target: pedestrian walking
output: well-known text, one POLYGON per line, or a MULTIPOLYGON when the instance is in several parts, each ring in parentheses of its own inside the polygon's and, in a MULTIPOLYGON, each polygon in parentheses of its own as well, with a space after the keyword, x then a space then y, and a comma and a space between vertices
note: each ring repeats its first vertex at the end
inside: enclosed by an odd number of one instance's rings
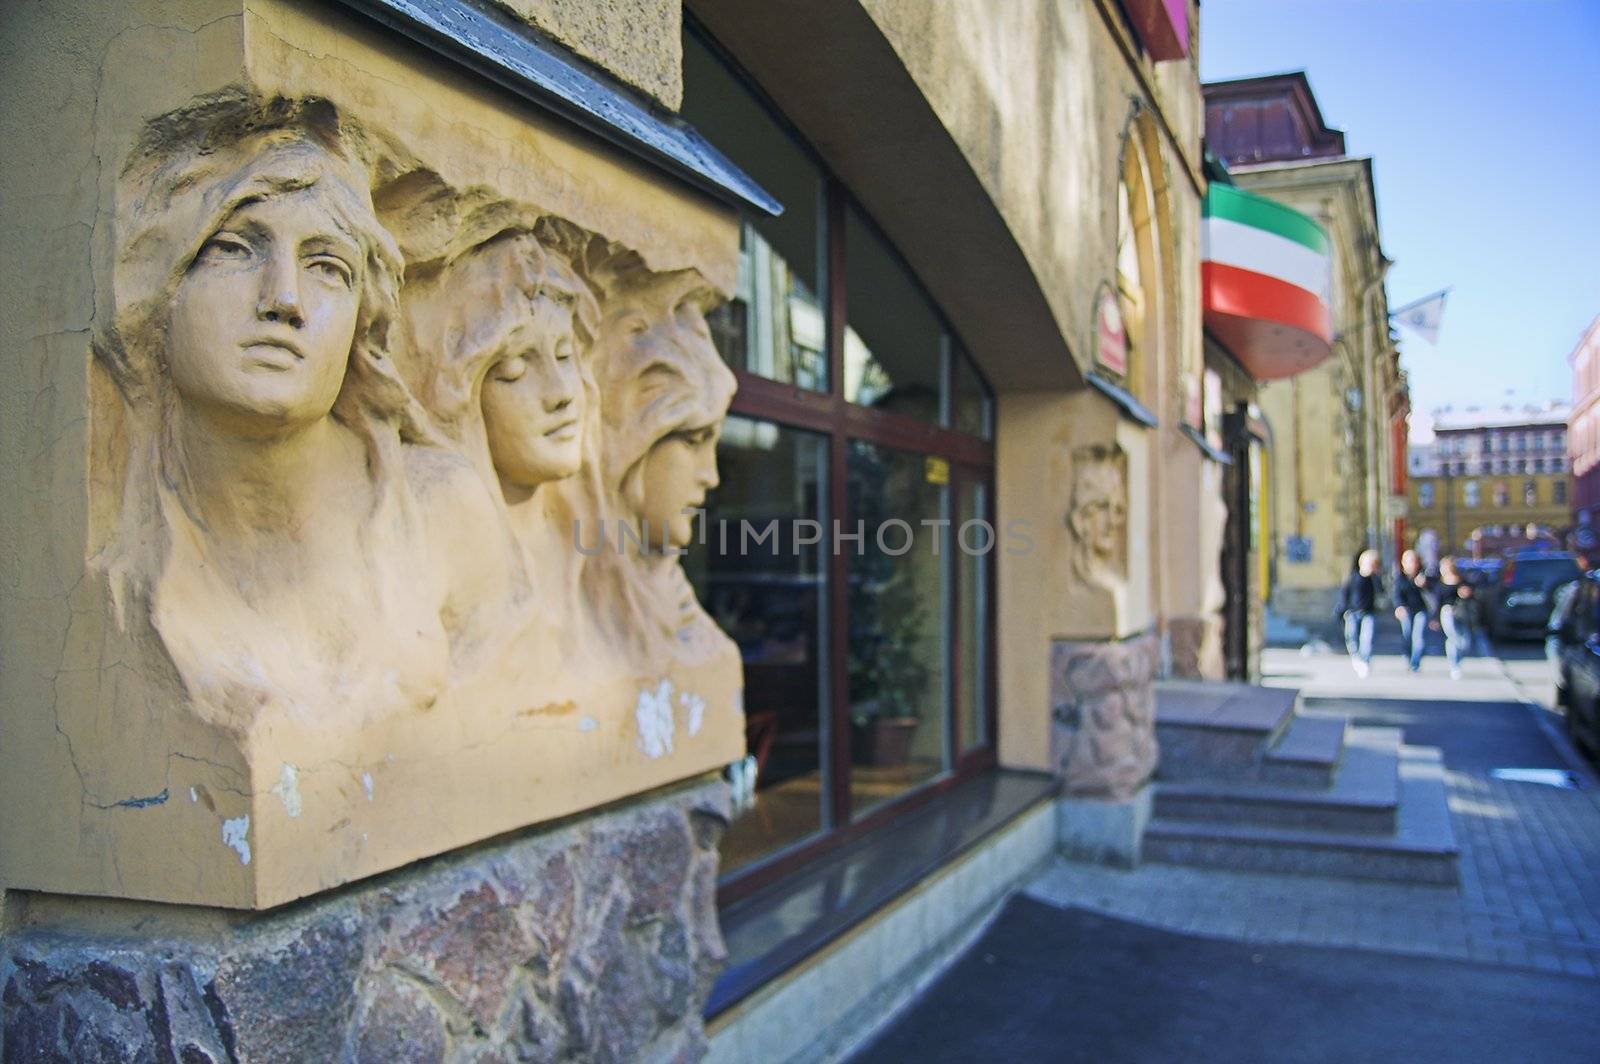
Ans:
POLYGON ((1461 662, 1466 652, 1470 650, 1472 635, 1471 621, 1473 588, 1460 577, 1454 557, 1444 557, 1440 563, 1440 576, 1436 591, 1437 596, 1439 621, 1445 636, 1446 654, 1452 679, 1461 679, 1461 662))
POLYGON ((1369 675, 1374 635, 1380 559, 1377 551, 1369 549, 1359 553, 1341 590, 1339 610, 1347 652, 1350 656, 1353 669, 1359 677, 1365 678, 1369 675))
POLYGON ((1410 672, 1418 672, 1425 652, 1427 632, 1431 619, 1427 579, 1422 567, 1419 555, 1413 550, 1407 550, 1402 554, 1399 572, 1395 581, 1395 616, 1400 622, 1410 672))

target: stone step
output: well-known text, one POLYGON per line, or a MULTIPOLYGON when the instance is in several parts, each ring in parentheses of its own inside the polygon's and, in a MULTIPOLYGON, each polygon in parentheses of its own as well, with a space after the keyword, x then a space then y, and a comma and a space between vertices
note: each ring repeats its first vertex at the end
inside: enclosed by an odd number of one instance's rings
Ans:
POLYGON ((1285 783, 1275 779, 1200 780, 1162 781, 1156 784, 1154 810, 1156 817, 1172 820, 1293 827, 1368 834, 1389 834, 1395 831, 1400 792, 1399 775, 1401 736, 1396 728, 1351 728, 1347 747, 1342 719, 1339 734, 1342 763, 1330 786, 1324 775, 1318 784, 1285 783))
POLYGON ((1151 819, 1143 838, 1142 859, 1153 862, 1254 871, 1343 877, 1447 885, 1456 885, 1458 849, 1450 822, 1440 753, 1434 748, 1403 746, 1399 748, 1400 797, 1394 834, 1386 835, 1322 830, 1315 828, 1174 819, 1162 816, 1151 819))
POLYGON ((1165 779, 1187 779, 1235 775, 1253 771, 1291 723, 1300 694, 1294 689, 1270 688, 1240 683, 1163 681, 1156 684, 1156 730, 1161 752, 1159 775, 1165 779))
POLYGON ((1344 756, 1349 717, 1344 715, 1309 715, 1297 713, 1279 740, 1265 755, 1258 769, 1259 779, 1283 784, 1326 787, 1334 783, 1344 756))

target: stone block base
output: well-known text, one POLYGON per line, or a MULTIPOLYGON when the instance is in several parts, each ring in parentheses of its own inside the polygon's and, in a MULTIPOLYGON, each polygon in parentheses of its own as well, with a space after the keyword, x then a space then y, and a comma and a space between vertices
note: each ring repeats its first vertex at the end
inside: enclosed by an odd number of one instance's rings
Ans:
POLYGON ((1170 674, 1176 678, 1188 679, 1219 680, 1225 677, 1222 642, 1223 620, 1219 615, 1171 618, 1166 625, 1170 674))
POLYGON ((1067 795, 1121 801, 1133 797, 1154 775, 1158 757, 1154 719, 1154 680, 1159 660, 1160 641, 1152 632, 1123 640, 1099 643, 1056 641, 1051 653, 1052 757, 1067 795))
POLYGON ((38 895, 11 897, 0 960, 0 1055, 6 1062, 175 1061, 183 1064, 334 1061, 486 1063, 520 1061, 692 1061, 705 1054, 702 1008, 725 953, 716 917, 717 844, 727 820, 726 784, 705 778, 595 813, 413 865, 396 872, 261 914, 38 895))
POLYGON ((1153 789, 1147 784, 1129 799, 1115 800, 1068 796, 1058 799, 1056 814, 1058 846, 1063 855, 1073 859, 1131 868, 1140 863, 1142 835, 1152 813, 1153 789))

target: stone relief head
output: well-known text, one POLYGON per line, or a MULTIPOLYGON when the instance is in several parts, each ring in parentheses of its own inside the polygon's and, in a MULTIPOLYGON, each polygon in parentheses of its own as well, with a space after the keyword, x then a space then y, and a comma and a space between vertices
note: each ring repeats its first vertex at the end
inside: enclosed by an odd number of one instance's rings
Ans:
POLYGON ((1116 446, 1092 445, 1075 449, 1073 453, 1074 478, 1067 524, 1073 538, 1072 561, 1075 576, 1086 583, 1110 587, 1126 578, 1127 519, 1126 455, 1116 446))
POLYGON ((532 229, 510 229, 495 233, 443 261, 413 270, 405 303, 413 373, 426 404, 448 433, 470 448, 481 449, 509 502, 518 502, 546 483, 575 475, 584 463, 589 421, 598 401, 588 353, 597 327, 598 305, 565 256, 544 245, 532 229))
POLYGON ((717 486, 716 443, 736 386, 735 378, 714 348, 704 313, 719 297, 695 270, 651 273, 631 255, 603 264, 595 273, 606 297, 595 353, 596 370, 605 399, 602 472, 605 488, 621 500, 622 516, 636 522, 651 544, 682 548, 693 540, 694 518, 690 511, 703 505, 708 491, 717 486))
POLYGON ((219 117, 214 106, 177 114, 151 128, 123 177, 130 193, 129 227, 115 266, 115 312, 111 328, 97 340, 97 351, 134 408, 197 419, 223 435, 266 437, 301 429, 331 415, 370 438, 377 422, 394 424, 408 437, 426 434, 413 403, 387 354, 402 269, 398 248, 375 216, 362 166, 331 108, 316 102, 259 106, 237 100, 237 115, 219 117))

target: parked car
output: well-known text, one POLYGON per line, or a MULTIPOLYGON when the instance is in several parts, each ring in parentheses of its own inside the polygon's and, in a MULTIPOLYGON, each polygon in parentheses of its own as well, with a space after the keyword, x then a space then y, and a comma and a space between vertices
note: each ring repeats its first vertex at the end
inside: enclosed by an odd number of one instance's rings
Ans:
POLYGON ((1558 704, 1565 706, 1567 729, 1575 744, 1587 750, 1591 756, 1600 756, 1600 581, 1592 572, 1580 580, 1563 617, 1559 619, 1555 633, 1559 648, 1557 665, 1556 696, 1558 704))
POLYGON ((1489 600, 1488 626, 1492 637, 1498 639, 1519 635, 1543 636, 1551 614, 1556 589, 1581 575, 1574 555, 1566 552, 1528 551, 1507 560, 1501 572, 1500 580, 1489 600))

